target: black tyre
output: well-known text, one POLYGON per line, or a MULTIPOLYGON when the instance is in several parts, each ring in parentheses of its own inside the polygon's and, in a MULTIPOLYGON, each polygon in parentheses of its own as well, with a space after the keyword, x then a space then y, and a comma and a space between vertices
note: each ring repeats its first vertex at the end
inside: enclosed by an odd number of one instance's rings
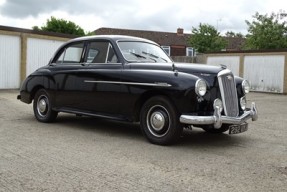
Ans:
POLYGON ((221 128, 217 129, 212 126, 209 126, 203 127, 203 131, 204 130, 209 133, 218 134, 223 133, 229 130, 229 126, 231 125, 223 124, 221 128))
POLYGON ((162 145, 166 145, 174 143, 180 136, 182 132, 183 128, 179 121, 179 115, 175 108, 172 104, 166 97, 161 96, 157 96, 148 100, 143 106, 141 110, 140 119, 140 123, 142 131, 146 138, 152 143, 162 145))
POLYGON ((51 99, 49 95, 45 89, 41 89, 37 91, 34 98, 33 107, 34 114, 37 120, 41 122, 45 122, 46 123, 51 122, 55 120, 58 114, 58 112, 52 110, 51 99))

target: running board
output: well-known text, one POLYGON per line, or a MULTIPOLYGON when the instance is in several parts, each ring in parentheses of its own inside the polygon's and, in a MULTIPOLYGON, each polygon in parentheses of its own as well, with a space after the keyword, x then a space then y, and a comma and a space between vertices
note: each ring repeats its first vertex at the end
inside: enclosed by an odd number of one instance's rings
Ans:
POLYGON ((86 116, 97 117, 102 118, 115 120, 120 121, 128 121, 128 119, 123 117, 110 115, 98 113, 87 112, 83 111, 79 111, 74 109, 60 108, 56 108, 52 110, 54 110, 60 112, 68 113, 73 114, 86 116))

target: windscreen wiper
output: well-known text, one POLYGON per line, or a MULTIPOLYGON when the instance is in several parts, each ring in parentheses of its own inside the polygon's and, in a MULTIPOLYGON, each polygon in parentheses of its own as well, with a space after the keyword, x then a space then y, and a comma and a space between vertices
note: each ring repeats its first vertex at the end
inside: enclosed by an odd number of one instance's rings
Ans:
POLYGON ((157 59, 161 59, 165 61, 165 62, 169 62, 167 60, 163 58, 153 54, 149 53, 143 51, 142 53, 148 55, 157 59))
POLYGON ((128 52, 131 54, 139 58, 142 58, 147 59, 145 56, 132 52, 128 52))
MULTIPOLYGON (((133 55, 134 55, 139 58, 148 59, 150 59, 154 61, 154 62, 158 62, 156 60, 152 58, 148 58, 140 54, 135 53, 133 52, 128 52, 133 55)), ((143 51, 143 53, 144 53, 144 52, 143 51)))

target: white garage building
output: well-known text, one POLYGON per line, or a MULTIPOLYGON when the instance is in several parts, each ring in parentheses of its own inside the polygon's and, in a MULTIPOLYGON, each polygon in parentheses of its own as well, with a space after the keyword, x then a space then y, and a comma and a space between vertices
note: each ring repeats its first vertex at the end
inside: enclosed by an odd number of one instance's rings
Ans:
POLYGON ((57 33, 43 32, 24 29, 2 26, 0 26, 0 89, 18 89, 23 79, 38 68, 44 65, 48 64, 49 60, 53 54, 63 43, 72 38, 75 38, 75 36, 57 33))
MULTIPOLYGON (((72 35, 38 31, 16 28, 4 26, 0 26, 0 89, 18 89, 21 83, 27 76, 38 68, 47 64, 48 64, 49 60, 58 47, 68 40, 77 37, 72 35)), ((204 54, 203 57, 202 62, 211 65, 218 65, 223 64, 233 71, 234 74, 250 80, 252 85, 252 90, 255 91, 279 93, 283 93, 287 94, 287 48, 286 50, 264 51, 220 52, 221 53, 204 54)))

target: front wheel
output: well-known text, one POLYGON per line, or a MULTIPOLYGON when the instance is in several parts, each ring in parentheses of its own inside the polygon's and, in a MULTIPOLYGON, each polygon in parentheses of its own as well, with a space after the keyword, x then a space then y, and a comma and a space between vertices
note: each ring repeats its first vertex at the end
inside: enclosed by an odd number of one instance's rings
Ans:
POLYGON ((156 144, 162 145, 166 145, 170 144, 174 142, 179 138, 183 128, 179 122, 179 116, 175 108, 172 104, 166 97, 161 96, 157 96, 150 99, 143 105, 140 116, 140 122, 141 128, 143 133, 150 142, 156 144))
POLYGON ((58 114, 58 112, 52 110, 51 99, 49 95, 45 89, 41 89, 37 91, 34 98, 33 107, 34 114, 36 118, 38 121, 48 123, 46 122, 51 122, 55 120, 58 114))

